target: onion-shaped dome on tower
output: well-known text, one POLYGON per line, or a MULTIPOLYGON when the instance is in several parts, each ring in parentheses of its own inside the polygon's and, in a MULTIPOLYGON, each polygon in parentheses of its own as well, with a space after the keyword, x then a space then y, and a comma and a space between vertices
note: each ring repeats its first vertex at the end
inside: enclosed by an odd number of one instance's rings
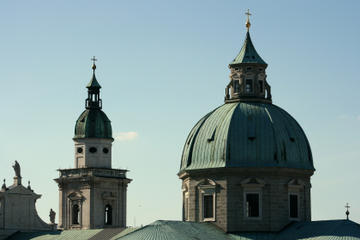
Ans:
POLYGON ((102 110, 102 101, 100 98, 100 89, 101 87, 96 78, 95 73, 96 66, 94 62, 92 67, 93 71, 92 77, 88 85, 86 86, 88 90, 88 96, 85 106, 86 108, 79 117, 76 122, 75 129, 75 134, 74 139, 83 138, 99 138, 112 139, 112 131, 111 122, 104 112, 102 110))
POLYGON ((266 80, 266 62, 259 56, 252 43, 249 32, 250 22, 246 25, 248 29, 244 43, 239 54, 229 65, 230 71, 230 81, 225 90, 225 104, 217 108, 206 115, 195 125, 188 136, 184 147, 181 161, 180 172, 191 170, 215 168, 242 167, 255 167, 260 168, 275 167, 314 170, 312 155, 309 143, 305 134, 301 127, 289 113, 272 103, 271 89, 266 80))

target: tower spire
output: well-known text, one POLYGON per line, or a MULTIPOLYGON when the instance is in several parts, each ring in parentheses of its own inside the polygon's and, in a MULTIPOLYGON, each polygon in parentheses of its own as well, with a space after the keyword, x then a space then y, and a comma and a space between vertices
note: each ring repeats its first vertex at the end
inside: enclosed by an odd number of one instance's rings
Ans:
POLYGON ((97 60, 94 55, 91 59, 93 63, 92 66, 92 70, 93 72, 92 77, 89 83, 86 87, 88 88, 88 97, 86 100, 86 106, 85 104, 86 109, 101 109, 102 107, 102 102, 100 98, 100 89, 101 87, 96 78, 95 73, 96 68, 95 61, 97 61, 97 60))

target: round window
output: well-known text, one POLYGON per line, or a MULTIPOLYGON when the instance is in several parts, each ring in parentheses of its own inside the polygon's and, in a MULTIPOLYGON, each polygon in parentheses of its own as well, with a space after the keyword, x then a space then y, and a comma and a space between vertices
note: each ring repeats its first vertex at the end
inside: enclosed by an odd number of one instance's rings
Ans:
POLYGON ((83 148, 82 147, 78 147, 77 150, 78 153, 82 153, 83 152, 83 148))
POLYGON ((103 153, 107 154, 109 151, 109 149, 107 148, 103 148, 103 153))
POLYGON ((95 147, 90 147, 89 151, 90 153, 94 153, 98 151, 97 150, 95 147))

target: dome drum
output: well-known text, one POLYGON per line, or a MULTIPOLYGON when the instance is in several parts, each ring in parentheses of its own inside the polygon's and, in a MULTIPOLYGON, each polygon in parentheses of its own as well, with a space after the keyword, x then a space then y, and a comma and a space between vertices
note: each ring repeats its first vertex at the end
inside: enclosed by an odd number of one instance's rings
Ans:
POLYGON ((197 170, 190 170, 182 173, 180 177, 183 181, 183 221, 211 222, 227 232, 250 231, 256 231, 277 232, 293 221, 311 221, 310 194, 311 185, 310 180, 313 171, 305 171, 297 169, 269 168, 215 168, 217 169, 197 170), (206 196, 210 196, 213 200, 212 203, 214 207, 212 218, 204 218, 207 207, 206 196), (290 206, 292 197, 296 197, 296 216, 290 215, 293 214, 290 206), (257 201, 256 212, 249 199, 249 197, 257 197, 257 201), (250 210, 248 204, 254 209, 250 210))

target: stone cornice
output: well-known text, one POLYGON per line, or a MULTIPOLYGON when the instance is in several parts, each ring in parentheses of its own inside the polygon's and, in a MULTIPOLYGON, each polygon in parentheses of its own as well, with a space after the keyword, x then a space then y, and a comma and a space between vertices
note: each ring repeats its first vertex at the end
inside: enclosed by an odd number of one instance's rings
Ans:
POLYGON ((259 168, 253 167, 255 168, 222 168, 204 169, 188 170, 178 173, 179 179, 183 179, 194 176, 206 176, 215 174, 219 176, 228 176, 242 174, 246 176, 252 176, 265 175, 274 176, 279 175, 283 176, 285 175, 292 176, 296 175, 309 177, 313 175, 314 170, 301 169, 285 168, 275 167, 259 168))

